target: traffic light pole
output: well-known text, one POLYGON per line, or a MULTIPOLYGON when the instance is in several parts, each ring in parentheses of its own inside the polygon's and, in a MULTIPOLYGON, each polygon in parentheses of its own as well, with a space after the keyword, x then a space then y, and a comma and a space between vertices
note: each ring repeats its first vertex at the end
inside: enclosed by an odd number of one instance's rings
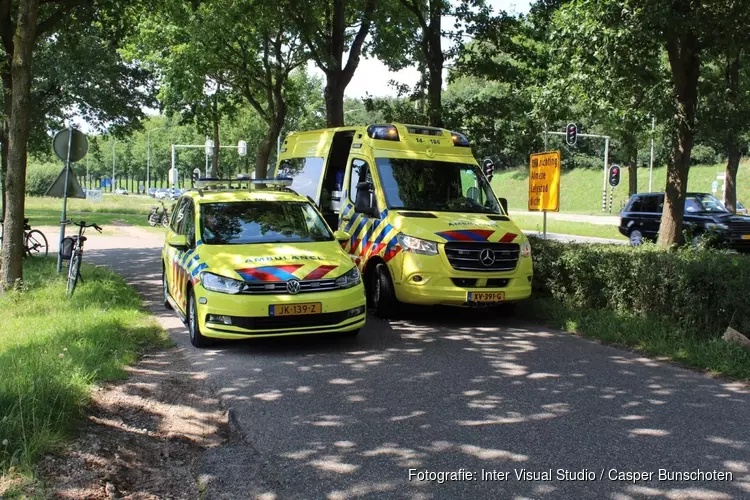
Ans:
MULTIPOLYGON (((595 138, 605 139, 604 164, 603 179, 602 202, 602 212, 606 212, 607 190, 607 173, 608 169, 609 147, 610 136, 578 133, 576 137, 595 138)), ((566 132, 549 132, 545 131, 545 142, 546 144, 546 135, 549 134, 566 136, 566 132)), ((545 144, 545 151, 547 149, 545 144)))
MULTIPOLYGON (((542 209, 542 236, 546 241, 547 237, 547 211, 542 209)), ((547 153, 547 125, 545 122, 544 127, 544 152, 547 153)))

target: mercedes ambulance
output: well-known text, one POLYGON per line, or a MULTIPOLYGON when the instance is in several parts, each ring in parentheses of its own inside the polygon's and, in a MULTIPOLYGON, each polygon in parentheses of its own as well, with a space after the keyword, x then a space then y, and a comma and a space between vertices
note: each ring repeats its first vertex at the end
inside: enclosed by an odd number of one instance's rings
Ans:
POLYGON ((509 218, 505 200, 497 198, 472 154, 469 142, 464 135, 439 128, 399 124, 333 128, 288 134, 281 147, 275 175, 294 178, 293 188, 316 204, 331 228, 348 232, 350 237, 344 246, 363 274, 369 306, 379 316, 388 317, 397 313, 399 303, 486 306, 521 300, 530 297, 533 271, 530 246, 527 238, 509 218))

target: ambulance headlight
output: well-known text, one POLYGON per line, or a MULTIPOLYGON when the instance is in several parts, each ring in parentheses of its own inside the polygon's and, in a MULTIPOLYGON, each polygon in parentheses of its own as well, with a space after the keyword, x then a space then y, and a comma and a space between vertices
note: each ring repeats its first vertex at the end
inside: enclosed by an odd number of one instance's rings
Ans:
POLYGON ((237 294, 241 292, 244 287, 244 282, 207 272, 203 271, 200 276, 202 286, 207 290, 214 292, 230 294, 237 294))
POLYGON ((531 255, 531 248, 530 243, 526 242, 521 244, 520 249, 520 253, 521 257, 530 257, 531 255))
POLYGON ((437 244, 438 243, 398 233, 397 238, 400 245, 407 251, 425 255, 437 255, 437 244))
POLYGON ((358 284, 361 282, 361 276, 359 271, 357 267, 354 267, 349 271, 335 280, 336 285, 340 288, 349 288, 358 284))

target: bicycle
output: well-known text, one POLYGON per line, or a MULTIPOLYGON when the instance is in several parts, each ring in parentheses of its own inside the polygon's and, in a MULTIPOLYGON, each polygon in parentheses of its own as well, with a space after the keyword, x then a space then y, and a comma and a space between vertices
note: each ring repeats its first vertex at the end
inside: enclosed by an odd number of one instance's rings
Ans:
MULTIPOLYGON (((38 256, 47 257, 48 253, 48 243, 44 234, 40 231, 31 228, 28 218, 24 218, 24 256, 34 257, 38 256)), ((2 246, 2 240, 4 224, 4 219, 0 219, 0 249, 2 246)))
POLYGON ((67 237, 63 239, 63 244, 60 250, 62 260, 69 260, 66 294, 68 298, 72 297, 78 282, 79 278, 83 281, 80 270, 83 254, 83 244, 87 239, 84 235, 85 229, 90 228, 94 228, 101 234, 102 228, 96 224, 86 224, 85 221, 75 222, 71 220, 67 220, 63 223, 79 226, 78 235, 67 237))
POLYGON ((170 219, 168 214, 168 210, 164 203, 165 202, 160 201, 161 207, 161 211, 157 206, 152 207, 152 212, 149 214, 148 219, 149 225, 153 227, 159 224, 166 228, 169 224, 170 219))

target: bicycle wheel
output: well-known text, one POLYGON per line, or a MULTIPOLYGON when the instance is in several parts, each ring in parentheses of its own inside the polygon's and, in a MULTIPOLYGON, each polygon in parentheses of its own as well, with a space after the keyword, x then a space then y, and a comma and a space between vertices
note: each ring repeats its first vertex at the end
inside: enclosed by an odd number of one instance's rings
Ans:
POLYGON ((170 221, 169 217, 165 214, 163 214, 161 219, 161 223, 164 228, 168 228, 169 226, 170 221))
POLYGON ((80 271, 81 257, 78 253, 74 253, 71 260, 69 264, 68 276, 66 294, 69 299, 73 294, 77 285, 78 280, 80 271))
POLYGON ((28 255, 34 257, 47 257, 48 253, 48 243, 46 238, 42 232, 38 230, 32 230, 25 234, 25 247, 28 255))

